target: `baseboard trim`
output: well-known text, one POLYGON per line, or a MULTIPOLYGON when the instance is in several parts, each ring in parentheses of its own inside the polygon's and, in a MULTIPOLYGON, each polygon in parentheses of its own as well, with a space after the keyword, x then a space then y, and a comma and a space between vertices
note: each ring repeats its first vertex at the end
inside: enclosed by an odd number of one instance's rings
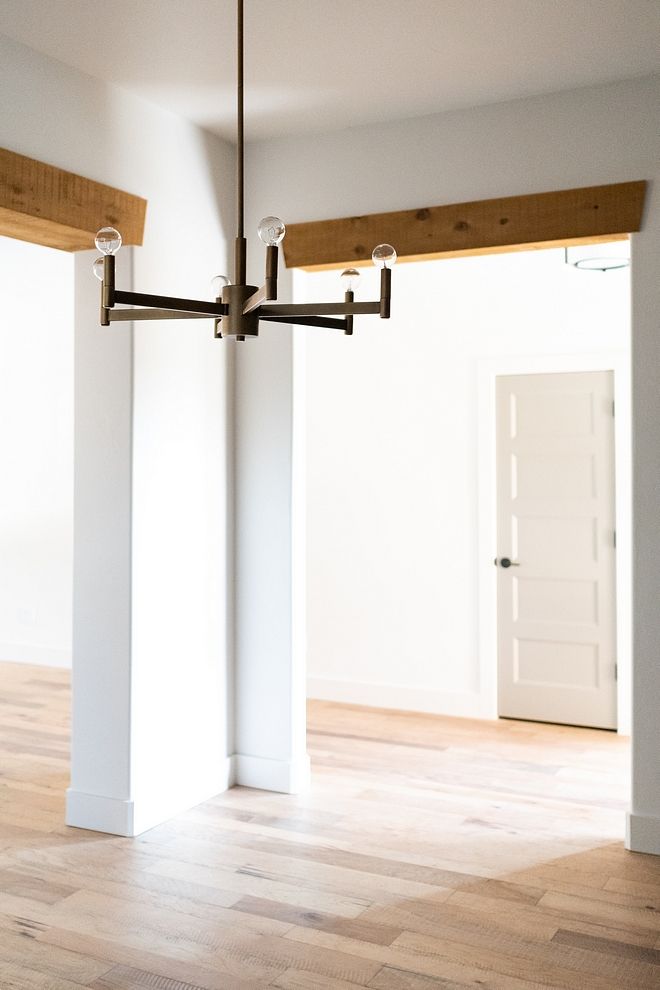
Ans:
POLYGON ((470 718, 484 718, 493 717, 488 707, 488 701, 477 692, 462 692, 440 691, 417 686, 410 687, 402 685, 378 682, 365 682, 317 677, 309 677, 307 683, 307 693, 309 698, 382 708, 470 718))
POLYGON ((625 844, 627 849, 636 852, 660 855, 660 818, 628 812, 626 818, 626 837, 625 844))
POLYGON ((283 761, 243 754, 233 754, 233 779, 235 785, 290 794, 305 792, 309 789, 311 778, 310 760, 306 754, 301 760, 283 761))
POLYGON ((66 794, 66 808, 65 821, 68 826, 122 836, 134 836, 134 801, 124 800, 79 791, 68 787, 66 794))
POLYGON ((183 792, 179 791, 174 800, 168 794, 163 797, 150 795, 137 799, 124 800, 86 793, 69 788, 66 794, 66 824, 73 827, 128 837, 135 837, 206 801, 227 790, 234 783, 234 764, 232 756, 223 760, 219 774, 205 783, 198 780, 183 792))
POLYGON ((72 655, 70 650, 39 646, 33 646, 28 644, 0 643, 0 660, 9 662, 49 667, 72 668, 72 655))

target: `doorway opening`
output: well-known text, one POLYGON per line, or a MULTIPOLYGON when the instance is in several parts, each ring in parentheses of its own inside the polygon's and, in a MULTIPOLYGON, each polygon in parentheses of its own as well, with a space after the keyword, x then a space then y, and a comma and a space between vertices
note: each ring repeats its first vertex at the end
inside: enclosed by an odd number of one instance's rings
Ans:
POLYGON ((73 535, 73 420, 74 256, 59 250, 0 236, 3 309, 0 325, 0 461, 3 467, 0 489, 0 663, 6 719, 3 729, 4 745, 17 754, 17 762, 33 752, 38 760, 48 745, 48 776, 55 774, 63 791, 69 776, 68 721, 68 689, 72 659, 73 535), (55 707, 43 703, 54 694, 63 701, 55 707))
MULTIPOLYGON (((617 640, 619 732, 629 732, 630 628, 630 495, 630 405, 628 375, 630 349, 629 269, 584 272, 566 264, 562 248, 397 265, 392 319, 388 325, 359 320, 351 342, 329 333, 299 338, 305 364, 308 697, 384 709, 478 718, 497 717, 496 555, 494 445, 494 390, 497 374, 613 371, 617 398, 617 640)), ((338 271, 295 272, 296 298, 336 293, 338 271)), ((375 274, 364 268, 361 292, 369 296, 375 274)))
POLYGON ((73 254, 0 236, 0 266, 3 288, 3 316, 0 326, 0 457, 4 468, 0 496, 0 660, 62 668, 71 667, 72 637, 73 501, 73 324, 74 290, 73 254))

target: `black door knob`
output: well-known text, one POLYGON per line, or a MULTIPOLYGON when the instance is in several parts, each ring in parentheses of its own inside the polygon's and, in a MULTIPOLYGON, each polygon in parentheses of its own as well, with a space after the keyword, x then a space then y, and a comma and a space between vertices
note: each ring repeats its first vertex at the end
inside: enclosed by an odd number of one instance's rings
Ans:
POLYGON ((500 566, 504 568, 509 568, 511 565, 511 561, 508 557, 503 557, 500 561, 500 566))

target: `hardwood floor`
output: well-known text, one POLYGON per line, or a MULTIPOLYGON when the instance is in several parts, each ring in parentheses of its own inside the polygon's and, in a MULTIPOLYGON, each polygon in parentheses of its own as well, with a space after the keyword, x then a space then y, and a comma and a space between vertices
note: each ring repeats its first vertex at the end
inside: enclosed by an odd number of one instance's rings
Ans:
POLYGON ((315 774, 312 793, 295 797, 235 788, 132 841, 64 827, 62 820, 67 780, 68 677, 63 671, 0 664, 0 990, 244 990, 267 987, 282 990, 422 990, 473 987, 507 990, 552 987, 579 990, 660 988, 660 858, 626 853, 621 840, 627 796, 628 742, 610 733, 518 722, 483 722, 377 711, 319 702, 310 703, 309 745, 315 774))

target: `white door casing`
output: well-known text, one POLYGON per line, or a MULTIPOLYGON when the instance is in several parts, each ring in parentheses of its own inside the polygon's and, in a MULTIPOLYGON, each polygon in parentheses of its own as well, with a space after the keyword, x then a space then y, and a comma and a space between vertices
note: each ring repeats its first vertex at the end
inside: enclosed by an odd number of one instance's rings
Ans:
POLYGON ((580 373, 515 375, 497 378, 497 527, 498 559, 509 558, 514 566, 497 568, 498 621, 498 713, 502 716, 616 729, 616 623, 613 378, 611 371, 580 373))

